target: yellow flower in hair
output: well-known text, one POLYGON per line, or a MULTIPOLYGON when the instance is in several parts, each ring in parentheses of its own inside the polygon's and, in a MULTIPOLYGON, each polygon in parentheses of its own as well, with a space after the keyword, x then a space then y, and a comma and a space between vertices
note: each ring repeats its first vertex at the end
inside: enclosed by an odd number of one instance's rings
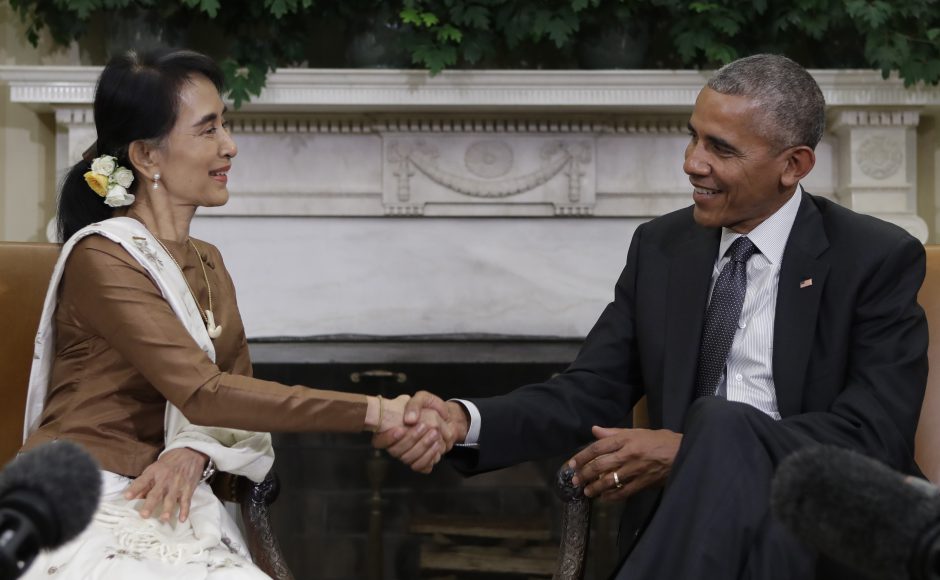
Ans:
POLYGON ((84 174, 84 178, 91 189, 101 197, 105 197, 108 193, 109 177, 93 171, 89 171, 84 174))

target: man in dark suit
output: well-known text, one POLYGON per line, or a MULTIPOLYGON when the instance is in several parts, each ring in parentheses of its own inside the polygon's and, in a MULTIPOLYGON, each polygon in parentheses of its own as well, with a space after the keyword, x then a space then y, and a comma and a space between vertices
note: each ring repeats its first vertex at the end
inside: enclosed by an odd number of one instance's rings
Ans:
MULTIPOLYGON (((614 296, 592 330, 572 366, 546 383, 524 386, 504 396, 446 403, 458 442, 471 443, 451 453, 460 468, 473 473, 573 450, 593 440, 570 460, 587 495, 613 500, 655 497, 652 515, 635 517, 626 529, 638 537, 615 577, 620 578, 834 578, 844 573, 789 534, 769 513, 769 487, 775 466, 792 451, 822 442, 856 450, 905 472, 918 473, 913 458, 913 440, 927 375, 925 318, 915 299, 926 269, 923 247, 902 229, 804 192, 799 183, 815 165, 814 149, 824 133, 824 100, 818 85, 802 67, 781 56, 755 55, 722 67, 699 93, 691 118, 684 167, 692 186, 693 206, 653 220, 637 228, 614 296), (643 394, 647 396, 651 430, 617 428, 643 394)), ((436 442, 433 431, 412 427, 376 436, 375 442, 416 469, 426 470, 453 441, 436 442)), ((411 399, 410 412, 440 401, 424 391, 411 399)))

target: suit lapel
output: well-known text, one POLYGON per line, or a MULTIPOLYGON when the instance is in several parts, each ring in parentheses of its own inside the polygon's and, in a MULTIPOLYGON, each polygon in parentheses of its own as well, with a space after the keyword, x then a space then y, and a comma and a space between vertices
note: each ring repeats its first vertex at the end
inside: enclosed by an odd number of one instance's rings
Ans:
POLYGON ((829 246, 819 211, 809 195, 804 193, 803 198, 783 255, 779 280, 775 314, 773 350, 773 373, 779 413, 785 418, 801 411, 805 375, 813 343, 820 301, 829 268, 828 264, 817 259, 829 246))
POLYGON ((694 381, 701 335, 711 278, 720 240, 720 229, 707 229, 695 225, 688 237, 673 246, 669 266, 669 274, 667 291, 663 383, 663 424, 665 428, 677 430, 681 428, 685 413, 693 397, 694 381))

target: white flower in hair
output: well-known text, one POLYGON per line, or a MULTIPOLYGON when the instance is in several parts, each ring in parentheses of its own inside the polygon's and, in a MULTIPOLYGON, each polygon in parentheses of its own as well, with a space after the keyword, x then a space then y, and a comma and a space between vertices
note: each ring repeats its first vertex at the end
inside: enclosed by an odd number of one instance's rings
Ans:
POLYGON ((105 204, 111 207, 122 207, 132 204, 136 198, 126 190, 134 181, 133 172, 125 167, 117 165, 117 158, 107 155, 103 155, 94 159, 91 164, 91 170, 84 173, 83 177, 91 189, 98 195, 104 199, 105 204))
POLYGON ((100 175, 109 176, 114 172, 116 165, 116 158, 108 155, 103 155, 94 159, 91 166, 92 171, 100 175))
POLYGON ((124 188, 129 188, 135 178, 132 171, 124 167, 118 166, 111 175, 111 179, 120 186, 124 188))
POLYGON ((129 205, 133 203, 135 199, 134 195, 128 193, 126 189, 120 185, 115 184, 109 187, 107 195, 104 200, 105 204, 111 207, 121 207, 129 205))

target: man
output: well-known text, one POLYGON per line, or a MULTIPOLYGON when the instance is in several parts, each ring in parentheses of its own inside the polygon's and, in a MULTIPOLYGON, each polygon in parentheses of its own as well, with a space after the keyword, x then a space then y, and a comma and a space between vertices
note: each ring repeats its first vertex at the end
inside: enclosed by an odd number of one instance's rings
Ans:
MULTIPOLYGON (((570 460, 587 495, 613 500, 653 496, 658 502, 651 517, 634 516, 623 531, 637 530, 637 539, 616 578, 827 578, 853 577, 793 538, 769 513, 769 486, 776 464, 795 449, 821 443, 854 449, 908 473, 918 473, 913 458, 913 439, 926 382, 927 323, 915 299, 926 269, 923 247, 901 229, 804 192, 799 183, 815 166, 814 150, 824 131, 824 100, 818 85, 802 67, 781 56, 755 55, 721 68, 698 95, 689 123, 690 138, 683 165, 692 185, 693 206, 653 220, 637 228, 613 299, 590 332, 575 362, 561 375, 496 398, 447 402, 448 418, 463 446, 452 454, 459 467, 473 473, 570 450, 596 439, 570 460), (618 429, 637 399, 647 395, 651 430, 618 429)), ((412 428, 376 437, 375 442, 417 469, 426 469, 433 438, 412 428)), ((410 403, 412 412, 439 400, 421 392, 410 403)))

